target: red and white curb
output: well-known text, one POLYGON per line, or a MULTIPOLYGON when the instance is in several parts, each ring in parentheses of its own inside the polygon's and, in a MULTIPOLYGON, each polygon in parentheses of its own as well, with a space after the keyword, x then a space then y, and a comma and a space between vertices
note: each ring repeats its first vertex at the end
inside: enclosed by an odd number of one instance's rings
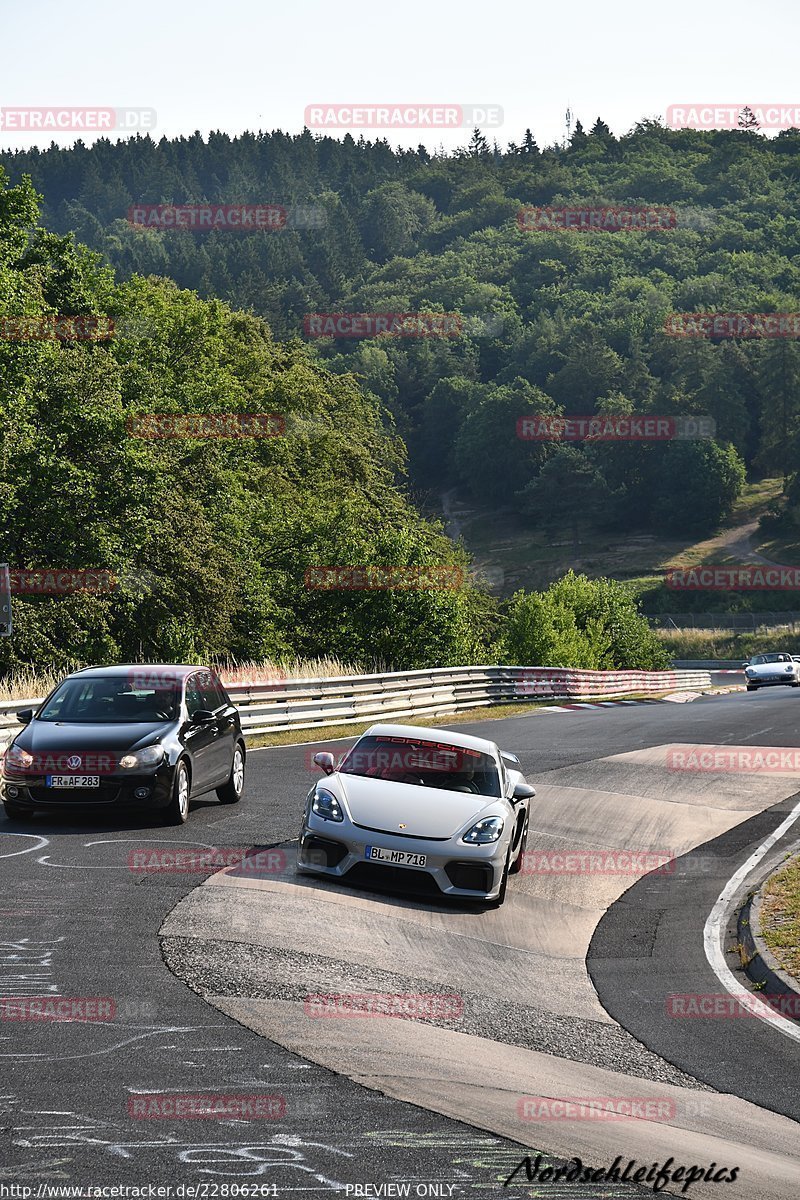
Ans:
POLYGON ((642 699, 628 699, 591 702, 572 702, 562 705, 548 705, 539 707, 539 712, 566 712, 580 710, 592 710, 614 708, 621 706, 636 706, 646 704, 658 704, 667 702, 659 698, 646 698, 642 699))
POLYGON ((712 691, 675 693, 667 697, 632 699, 625 699, 589 702, 571 702, 560 705, 548 705, 539 707, 538 712, 573 712, 583 710, 596 710, 612 708, 623 706, 637 706, 651 704, 677 703, 687 703, 707 695, 719 696, 735 692, 744 691, 744 685, 731 687, 712 689, 712 691))

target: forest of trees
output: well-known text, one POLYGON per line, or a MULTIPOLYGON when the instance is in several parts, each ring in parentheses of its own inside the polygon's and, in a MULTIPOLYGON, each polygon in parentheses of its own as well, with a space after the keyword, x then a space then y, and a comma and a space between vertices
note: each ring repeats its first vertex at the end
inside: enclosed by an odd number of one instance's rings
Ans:
POLYGON ((469 586, 466 557, 437 528, 421 518, 398 487, 405 456, 402 443, 352 378, 333 374, 301 345, 275 343, 264 321, 155 278, 119 282, 95 254, 37 226, 37 201, 29 184, 5 189, 0 177, 0 320, 8 315, 103 314, 119 322, 146 321, 148 334, 78 341, 0 339, 0 419, 3 459, 0 475, 0 546, 12 567, 111 571, 115 586, 107 592, 14 597, 14 635, 0 640, 0 672, 31 663, 60 669, 76 661, 292 658, 328 653, 352 661, 420 666, 480 659, 497 617, 489 597, 469 586), (363 564, 450 565, 464 572, 465 587, 349 592, 308 590, 304 573, 310 566, 363 564), (131 416, 146 413, 276 413, 287 423, 284 436, 235 439, 144 439, 128 435, 131 416))
MULTIPOLYGON (((675 338, 663 329, 672 312, 792 312, 800 279, 800 133, 670 131, 651 119, 617 139, 600 119, 587 133, 579 124, 567 146, 538 147, 532 132, 502 150, 476 132, 468 146, 453 155, 393 149, 386 141, 267 133, 118 142, 0 153, 11 186, 0 195, 0 313, 107 312, 127 322, 130 336, 90 345, 0 344, 0 387, 4 409, 3 519, 8 558, 32 564, 66 556, 71 564, 147 569, 163 582, 109 617, 99 598, 62 603, 35 636, 57 645, 83 632, 82 656, 157 650, 146 641, 157 628, 159 652, 174 657, 193 652, 246 655, 329 652, 414 665, 474 657, 498 634, 496 607, 479 590, 309 598, 297 581, 297 567, 320 562, 467 563, 415 509, 455 485, 481 505, 513 511, 534 523, 570 524, 576 511, 594 510, 609 528, 704 534, 728 515, 748 472, 786 476, 788 505, 800 500, 795 474, 800 426, 800 347, 797 340, 675 338), (518 438, 518 418, 539 413, 706 414, 716 422, 716 440, 561 445, 518 438), (119 437, 127 413, 175 410, 277 411, 301 416, 290 437, 238 443, 147 443, 119 437), (136 228, 127 218, 132 205, 278 203, 301 217, 272 232, 198 232, 136 228), (456 337, 307 338, 303 321, 314 312, 462 313, 465 331, 456 337), (520 227, 519 210, 529 206, 665 206, 675 211, 675 226, 653 231, 532 230, 520 227), (175 617, 179 595, 192 595, 192 620, 175 617), (29 238, 39 192, 45 232, 29 238)), ((26 658, 24 616, 17 651, 26 658)))
MULTIPOLYGON (((679 339, 663 332, 670 312, 788 312, 796 305, 800 267, 800 130, 789 130, 770 140, 751 131, 672 131, 648 120, 618 140, 599 119, 588 133, 578 125, 568 146, 539 149, 531 132, 501 152, 477 132, 465 150, 448 157, 393 149, 385 142, 273 133, 131 141, 0 154, 13 182, 28 174, 44 198, 45 224, 100 251, 123 278, 155 274, 265 318, 276 340, 303 338, 304 316, 320 311, 458 312, 475 319, 458 338, 311 339, 312 352, 336 373, 355 372, 363 390, 383 402, 409 449, 411 481, 420 490, 460 484, 480 502, 531 511, 537 494, 527 489, 553 448, 518 441, 515 420, 530 411, 704 413, 716 421, 717 437, 754 471, 793 472, 800 399, 800 344, 791 340, 679 339), (126 216, 135 203, 278 203, 317 218, 268 233, 197 232, 135 228, 126 216), (676 211, 675 227, 657 231, 581 232, 522 230, 516 217, 524 206, 573 206, 664 205, 676 211)), ((703 447, 645 444, 594 450, 608 520, 648 528, 681 525, 690 513, 700 533, 725 515, 729 488, 691 491, 708 471, 730 474, 730 462, 703 447), (680 470, 681 487, 668 489, 680 470)))

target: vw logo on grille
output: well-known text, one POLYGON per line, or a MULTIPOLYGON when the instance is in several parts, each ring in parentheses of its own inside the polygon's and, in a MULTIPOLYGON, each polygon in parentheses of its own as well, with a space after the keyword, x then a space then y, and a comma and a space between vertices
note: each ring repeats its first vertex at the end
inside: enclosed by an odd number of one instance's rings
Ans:
POLYGON ((71 755, 67 760, 67 766, 72 769, 80 767, 82 761, 80 756, 76 755, 71 755))

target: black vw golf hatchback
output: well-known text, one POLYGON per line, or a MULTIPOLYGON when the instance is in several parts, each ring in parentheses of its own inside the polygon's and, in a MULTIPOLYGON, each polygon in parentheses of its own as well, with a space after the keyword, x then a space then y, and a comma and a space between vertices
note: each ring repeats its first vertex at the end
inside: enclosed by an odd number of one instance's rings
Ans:
POLYGON ((26 727, 12 740, 3 757, 2 800, 9 818, 25 818, 39 808, 52 810, 78 806, 113 807, 160 810, 168 824, 183 824, 188 818, 190 799, 215 791, 222 804, 238 803, 244 789, 245 749, 239 714, 213 670, 195 665, 136 664, 86 668, 67 677, 38 708, 17 712, 17 718, 26 727))

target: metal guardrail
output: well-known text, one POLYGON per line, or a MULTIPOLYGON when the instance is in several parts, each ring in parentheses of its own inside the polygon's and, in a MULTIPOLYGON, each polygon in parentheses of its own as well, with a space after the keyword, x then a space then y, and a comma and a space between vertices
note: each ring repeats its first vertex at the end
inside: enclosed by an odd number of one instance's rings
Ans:
POLYGON ((680 631, 686 629, 722 629, 741 630, 754 632, 762 628, 784 628, 796 633, 800 624, 800 611, 784 611, 783 612, 691 613, 664 613, 647 615, 647 619, 652 628, 680 631))
POLYGON ((745 656, 741 658, 728 660, 715 660, 711 659, 703 660, 673 660, 673 667, 681 671, 689 670, 730 671, 742 672, 742 665, 745 660, 745 656))
MULTIPOLYGON (((293 729, 302 730, 415 716, 440 717, 467 709, 538 700, 578 700, 711 687, 708 671, 584 671, 565 668, 492 665, 313 679, 282 679, 228 687, 232 701, 239 707, 244 732, 250 736, 293 729)), ((16 727, 15 712, 42 703, 41 698, 0 702, 0 742, 5 742, 16 727)))

